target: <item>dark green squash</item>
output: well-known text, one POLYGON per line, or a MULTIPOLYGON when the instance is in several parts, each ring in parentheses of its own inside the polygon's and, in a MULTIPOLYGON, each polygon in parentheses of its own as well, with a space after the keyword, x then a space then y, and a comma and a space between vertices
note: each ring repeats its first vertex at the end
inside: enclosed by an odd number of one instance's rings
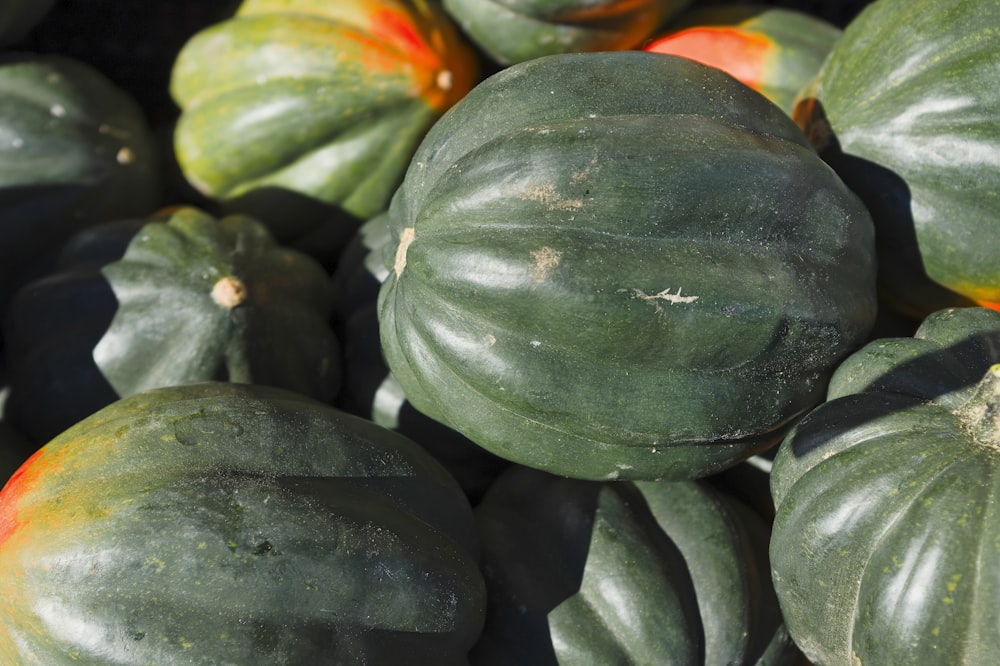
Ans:
MULTIPOLYGON (((501 475, 475 510, 489 598, 486 627, 470 658, 475 666, 629 664, 668 665, 726 664, 745 665, 757 663, 782 621, 768 574, 767 548, 769 532, 765 523, 741 503, 699 481, 659 482, 599 482, 567 479, 516 465, 501 475)), ((785 638, 784 654, 795 655, 794 645, 785 638)))
POLYGON ((875 0, 849 24, 811 87, 803 92, 794 116, 819 150, 866 203, 875 222, 882 297, 886 305, 920 319, 942 307, 976 305, 1000 308, 1000 241, 996 221, 1000 200, 1000 88, 997 84, 1000 56, 996 44, 1000 5, 997 0, 875 0))
POLYGON ((927 317, 913 337, 876 339, 844 361, 831 379, 829 400, 804 418, 777 450, 770 483, 777 507, 771 543, 773 578, 788 629, 805 654, 817 664, 884 664, 976 666, 994 661, 1000 644, 1000 587, 998 470, 1000 462, 1000 313, 984 308, 945 309, 927 317))
POLYGON ((616 50, 635 48, 654 33, 659 26, 691 4, 691 0, 443 0, 443 6, 475 44, 498 63, 505 66, 543 56, 564 53, 616 50))
POLYGON ((329 321, 333 304, 332 283, 324 269, 309 256, 278 245, 259 222, 243 216, 214 217, 196 208, 183 207, 145 218, 98 225, 77 236, 65 247, 58 270, 23 287, 14 299, 6 329, 6 356, 11 370, 12 418, 40 444, 114 399, 158 387, 213 380, 267 384, 292 390, 331 403, 341 388, 341 347, 329 321))
POLYGON ((160 175, 154 140, 140 108, 133 99, 99 71, 79 61, 57 55, 7 54, 0 57, 0 317, 6 310, 11 296, 21 285, 45 273, 62 244, 75 232, 102 221, 150 213, 159 205, 160 175))
MULTIPOLYGON (((364 219, 384 209, 415 147, 432 122, 472 86, 477 76, 479 61, 437 4, 420 0, 336 0, 244 0, 232 17, 199 32, 185 44, 174 63, 170 91, 181 110, 174 137, 177 159, 187 179, 201 192, 230 206, 251 199, 255 205, 273 199, 319 203, 364 219)), ((275 227, 286 225, 295 215, 288 206, 277 206, 275 227)), ((281 229, 272 229, 282 239, 281 229)))
POLYGON ((435 125, 418 151, 387 215, 394 241, 386 256, 389 273, 379 295, 380 334, 388 366, 413 406, 504 458, 560 474, 584 478, 687 478, 716 472, 775 443, 795 418, 822 400, 828 375, 838 361, 863 343, 875 316, 875 271, 871 221, 864 207, 810 147, 790 118, 766 99, 718 70, 684 58, 637 51, 553 55, 509 67, 480 84, 435 125))
POLYGON ((0 663, 56 665, 85 663, 148 664, 462 664, 483 623, 485 600, 471 507, 452 477, 420 448, 403 437, 295 393, 268 387, 221 382, 153 390, 116 402, 49 442, 15 474, 0 493, 0 663))

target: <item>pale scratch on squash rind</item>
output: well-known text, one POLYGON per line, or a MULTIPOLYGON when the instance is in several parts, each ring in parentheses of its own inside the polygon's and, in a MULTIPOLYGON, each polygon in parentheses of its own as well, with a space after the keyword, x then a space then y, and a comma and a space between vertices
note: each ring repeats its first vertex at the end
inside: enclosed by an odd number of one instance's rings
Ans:
MULTIPOLYGON (((648 294, 636 287, 631 290, 632 296, 651 304, 657 314, 662 314, 664 309, 661 303, 678 304, 685 304, 692 303, 698 300, 699 296, 685 296, 681 294, 682 288, 678 287, 676 293, 671 293, 671 288, 668 287, 655 294, 648 294)), ((618 293, 630 291, 622 289, 618 293)))

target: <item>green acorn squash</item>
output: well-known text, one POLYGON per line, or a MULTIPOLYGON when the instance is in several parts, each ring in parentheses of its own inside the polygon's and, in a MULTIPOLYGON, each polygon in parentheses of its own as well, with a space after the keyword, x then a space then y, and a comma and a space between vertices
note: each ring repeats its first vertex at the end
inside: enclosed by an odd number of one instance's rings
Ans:
POLYGON ((1000 462, 1000 313, 979 307, 941 310, 925 319, 913 337, 875 340, 844 361, 831 379, 829 400, 802 419, 777 452, 770 481, 777 508, 771 543, 772 576, 789 631, 804 653, 817 664, 884 664, 977 666, 995 661, 1000 638, 1000 587, 998 470, 1000 462))
POLYGON ((473 42, 493 60, 504 66, 547 55, 562 53, 615 50, 635 48, 652 35, 661 24, 687 7, 692 0, 443 0, 443 7, 451 15, 473 42))
MULTIPOLYGON (((767 547, 769 533, 766 524, 739 502, 699 481, 655 482, 599 482, 567 479, 516 465, 500 475, 475 510, 489 601, 485 628, 470 657, 475 666, 630 664, 667 665, 727 664, 746 665, 757 663, 782 622, 768 573, 767 547)), ((785 639, 785 654, 797 654, 793 644, 785 639)))
POLYGON ((862 204, 810 147, 790 118, 766 99, 718 70, 688 59, 639 51, 551 55, 509 67, 481 83, 436 124, 422 144, 387 214, 393 241, 387 254, 388 275, 379 294, 379 319, 383 350, 391 372, 414 407, 504 458, 556 473, 583 478, 690 478, 719 470, 775 443, 796 417, 823 399, 826 379, 838 361, 863 343, 875 316, 875 273, 871 221, 862 204))
POLYGON ((880 289, 886 305, 920 319, 941 307, 976 305, 1000 308, 1000 241, 996 222, 1000 201, 1000 90, 995 77, 1000 68, 1000 51, 995 44, 1000 23, 1000 3, 996 0, 878 0, 867 6, 847 27, 813 84, 803 92, 794 115, 821 153, 868 205, 876 225, 880 289))
POLYGON ((12 294, 23 284, 45 273, 62 244, 75 232, 99 222, 153 212, 158 205, 161 185, 155 140, 137 103, 91 65, 58 55, 8 54, 0 58, 0 316, 5 312, 12 294))
POLYGON ((482 628, 485 600, 471 507, 450 475, 410 440, 292 392, 264 386, 211 383, 153 390, 116 402, 49 442, 14 475, 0 493, 0 662, 52 666, 81 663, 150 664, 462 664, 482 628))
MULTIPOLYGON (((182 48, 173 66, 170 91, 181 110, 174 135, 177 158, 185 177, 203 194, 224 202, 264 196, 270 191, 289 192, 365 219, 384 209, 415 147, 431 123, 473 85, 479 65, 475 55, 436 3, 419 0, 336 0, 245 0, 232 17, 197 33, 182 48)), ((281 218, 290 217, 287 209, 279 212, 281 218)))
POLYGON ((721 69, 757 91, 792 115, 799 93, 812 82, 841 33, 840 29, 823 19, 804 11, 752 3, 723 3, 693 10, 679 16, 678 20, 668 25, 665 33, 658 34, 642 46, 645 50, 688 57, 721 69))
POLYGON ((182 207, 144 218, 97 225, 73 238, 64 250, 59 269, 23 287, 15 296, 7 326, 5 353, 11 370, 11 418, 40 444, 112 400, 153 388, 212 380, 266 384, 291 390, 331 403, 341 387, 341 347, 329 321, 333 303, 332 282, 323 268, 309 256, 278 245, 259 222, 243 216, 214 217, 196 208, 182 207))

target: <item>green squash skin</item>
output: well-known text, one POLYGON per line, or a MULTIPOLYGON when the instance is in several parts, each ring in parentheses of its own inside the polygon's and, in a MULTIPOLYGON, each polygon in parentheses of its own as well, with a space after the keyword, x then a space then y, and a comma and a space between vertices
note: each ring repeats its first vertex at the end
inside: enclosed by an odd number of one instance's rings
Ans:
POLYGON ((637 47, 661 25, 691 4, 690 0, 445 0, 443 6, 470 39, 494 61, 504 66, 544 56, 565 53, 619 50, 637 47))
POLYGON ((475 505, 500 471, 509 465, 508 461, 492 454, 452 429, 430 418, 413 408, 385 364, 379 339, 377 305, 379 286, 387 274, 382 257, 384 248, 392 240, 383 214, 365 222, 342 253, 333 277, 336 288, 335 329, 343 349, 343 374, 342 389, 334 404, 342 409, 399 432, 420 444, 449 470, 475 505))
POLYGON ((371 3, 360 0, 343 0, 325 5, 305 0, 293 2, 255 2, 247 0, 232 18, 200 31, 187 42, 176 59, 171 78, 171 92, 181 110, 174 136, 177 158, 188 181, 204 194, 225 203, 266 190, 288 190, 364 219, 384 210, 416 145, 437 116, 472 86, 478 66, 471 48, 461 41, 447 17, 434 4, 415 1, 371 3))
POLYGON ((466 663, 465 654, 481 630, 485 601, 471 509, 452 477, 409 440, 294 393, 266 387, 213 383, 150 391, 115 403, 48 443, 0 492, 0 659, 5 663, 58 665, 76 663, 165 664, 466 663))
POLYGON ((805 417, 778 448, 770 482, 777 507, 771 542, 772 576, 789 632, 808 658, 818 664, 984 664, 994 659, 1000 636, 995 599, 1000 591, 996 566, 1000 537, 998 499, 1000 364, 1000 313, 984 308, 958 308, 939 311, 926 318, 913 338, 877 339, 845 360, 831 380, 830 399, 805 417))
POLYGON ((1000 269, 997 262, 996 212, 1000 206, 1000 93, 995 74, 1000 66, 1000 51, 995 47, 1000 23, 1000 1, 965 0, 943 3, 932 0, 879 0, 870 4, 849 24, 811 87, 803 92, 795 116, 822 154, 866 203, 876 224, 880 288, 885 304, 919 319, 943 307, 1000 304, 1000 269))
POLYGON ((0 312, 4 312, 14 292, 23 284, 45 273, 62 243, 79 230, 110 219, 149 214, 159 203, 161 180, 155 140, 137 103, 95 68, 64 56, 9 53, 0 58, 0 273, 0 312))
POLYGON ((516 466, 501 475, 475 510, 490 601, 485 630, 469 657, 475 666, 500 666, 506 664, 753 664, 762 653, 781 621, 767 571, 767 526, 743 505, 699 482, 598 482, 568 479, 516 466))
POLYGON ((639 52, 550 56, 510 67, 481 84, 431 129, 387 214, 394 242, 386 256, 389 272, 379 296, 380 333, 388 365, 413 406, 506 459, 577 478, 688 479, 718 471, 774 443, 799 414, 820 401, 832 365, 862 343, 876 315, 871 221, 863 207, 807 145, 804 137, 782 111, 720 71, 683 58, 639 52))

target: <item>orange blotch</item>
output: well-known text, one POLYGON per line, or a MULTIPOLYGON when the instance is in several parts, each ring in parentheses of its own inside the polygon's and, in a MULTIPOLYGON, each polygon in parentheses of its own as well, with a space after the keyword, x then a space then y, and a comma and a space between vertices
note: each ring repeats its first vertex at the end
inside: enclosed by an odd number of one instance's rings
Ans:
POLYGON ((773 42, 764 36, 747 32, 739 27, 723 27, 706 26, 686 29, 655 39, 642 48, 647 51, 686 57, 724 71, 751 88, 759 91, 764 78, 768 57, 774 47, 773 42))
POLYGON ((31 455, 14 473, 0 492, 0 548, 19 526, 17 501, 27 492, 34 487, 38 480, 50 466, 47 460, 42 460, 46 449, 42 448, 31 455))
POLYGON ((998 311, 1000 311, 1000 301, 976 300, 976 302, 979 306, 998 311))

